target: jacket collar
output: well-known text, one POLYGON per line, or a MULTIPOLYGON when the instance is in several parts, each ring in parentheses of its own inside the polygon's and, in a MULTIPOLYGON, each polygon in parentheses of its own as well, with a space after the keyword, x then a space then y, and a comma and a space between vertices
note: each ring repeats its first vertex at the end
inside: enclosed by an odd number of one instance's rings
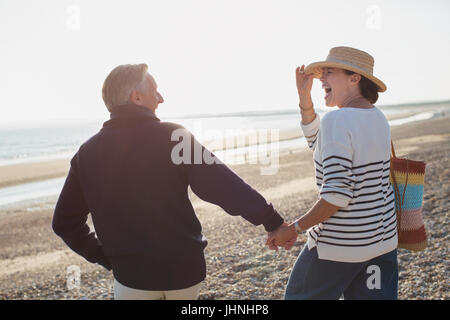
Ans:
POLYGON ((119 106, 112 108, 110 116, 110 119, 123 118, 147 117, 155 118, 155 119, 159 120, 155 113, 151 110, 145 107, 137 105, 138 104, 124 104, 126 105, 119 106))
POLYGON ((125 104, 127 105, 123 105, 115 107, 111 110, 110 117, 111 120, 119 118, 128 118, 145 117, 149 117, 159 121, 159 120, 153 111, 145 107, 133 104, 125 104))
POLYGON ((133 104, 126 104, 128 105, 123 105, 115 107, 111 110, 110 115, 110 120, 103 123, 103 128, 109 128, 118 126, 129 125, 129 121, 126 120, 145 119, 154 120, 160 122, 160 120, 153 111, 145 107, 133 104))

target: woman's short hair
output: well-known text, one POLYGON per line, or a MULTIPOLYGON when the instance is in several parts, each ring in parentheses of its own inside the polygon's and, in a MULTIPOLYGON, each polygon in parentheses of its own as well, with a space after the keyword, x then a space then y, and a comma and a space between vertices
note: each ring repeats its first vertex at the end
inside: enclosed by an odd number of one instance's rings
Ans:
MULTIPOLYGON (((362 95, 365 98, 371 103, 374 104, 378 99, 378 86, 373 82, 365 77, 361 75, 361 79, 359 82, 359 88, 362 95)), ((355 72, 344 69, 345 73, 349 75, 355 74, 355 72)))
POLYGON ((145 90, 145 81, 148 68, 147 64, 126 64, 124 65, 120 65, 113 69, 104 82, 102 90, 102 96, 105 104, 110 112, 113 107, 126 104, 130 102, 130 96, 133 90, 145 90))

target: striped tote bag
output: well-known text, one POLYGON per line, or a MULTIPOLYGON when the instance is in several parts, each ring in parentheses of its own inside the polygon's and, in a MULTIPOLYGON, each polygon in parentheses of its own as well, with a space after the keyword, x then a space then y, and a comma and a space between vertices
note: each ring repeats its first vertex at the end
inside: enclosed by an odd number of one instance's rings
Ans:
POLYGON ((424 250, 427 246, 427 238, 422 214, 425 168, 425 162, 410 160, 396 157, 394 147, 391 140, 391 149, 392 153, 390 163, 390 182, 393 187, 395 195, 395 203, 397 215, 398 241, 398 247, 414 251, 419 251, 424 250))

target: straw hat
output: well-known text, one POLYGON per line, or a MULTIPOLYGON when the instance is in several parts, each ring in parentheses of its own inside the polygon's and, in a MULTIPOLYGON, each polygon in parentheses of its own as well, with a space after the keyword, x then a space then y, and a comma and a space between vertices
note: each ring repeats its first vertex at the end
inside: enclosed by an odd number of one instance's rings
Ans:
POLYGON ((322 74, 323 68, 339 68, 349 70, 357 73, 365 77, 373 82, 378 86, 379 92, 383 92, 386 90, 386 86, 383 82, 373 75, 374 62, 374 58, 366 52, 350 47, 336 47, 331 49, 325 61, 316 62, 309 65, 305 68, 305 74, 313 73, 315 78, 320 78, 322 74))

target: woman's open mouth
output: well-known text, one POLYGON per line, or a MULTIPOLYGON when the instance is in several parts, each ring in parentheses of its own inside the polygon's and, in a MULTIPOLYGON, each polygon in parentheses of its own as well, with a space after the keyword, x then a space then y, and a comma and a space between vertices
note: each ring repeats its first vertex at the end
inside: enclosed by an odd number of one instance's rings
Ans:
POLYGON ((324 99, 326 100, 330 95, 332 90, 330 87, 324 86, 323 87, 325 91, 325 95, 324 99))

